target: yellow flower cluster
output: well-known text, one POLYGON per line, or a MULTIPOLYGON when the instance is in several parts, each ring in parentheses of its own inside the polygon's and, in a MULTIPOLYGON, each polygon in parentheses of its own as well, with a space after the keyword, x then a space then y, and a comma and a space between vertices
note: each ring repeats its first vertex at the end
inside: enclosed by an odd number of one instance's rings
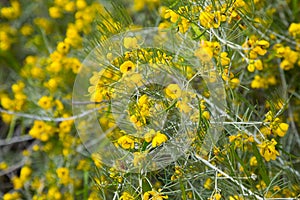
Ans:
POLYGON ((44 142, 48 141, 50 137, 54 135, 55 133, 55 128, 42 121, 38 121, 36 120, 33 125, 29 132, 29 136, 30 135, 34 138, 38 139, 44 142))
POLYGON ((265 116, 265 122, 269 122, 271 124, 268 126, 264 126, 262 129, 262 133, 265 133, 263 134, 268 135, 273 134, 275 136, 284 137, 288 130, 289 126, 287 123, 281 122, 281 121, 278 117, 274 117, 274 115, 272 111, 269 111, 265 116))
POLYGON ((21 13, 21 6, 19 1, 17 0, 10 0, 10 2, 11 6, 7 7, 2 7, 0 11, 0 15, 3 19, 4 18, 11 20, 15 19, 19 17, 21 13))
POLYGON ((257 146, 260 148, 260 154, 264 157, 266 161, 275 160, 277 156, 279 156, 280 155, 278 151, 277 152, 275 145, 276 147, 277 141, 276 143, 275 139, 270 140, 272 141, 267 140, 257 146))
MULTIPOLYGON (((27 97, 23 91, 25 87, 25 86, 24 82, 20 81, 12 85, 11 89, 14 95, 14 98, 10 98, 7 94, 4 94, 0 95, 0 103, 2 107, 8 110, 13 111, 20 111, 24 108, 26 101, 27 97)), ((4 122, 9 123, 11 122, 13 116, 5 113, 1 113, 1 116, 4 121, 4 122)))
POLYGON ((299 57, 299 52, 294 51, 288 46, 286 46, 286 47, 279 43, 280 44, 275 44, 273 48, 276 53, 276 55, 278 58, 282 58, 282 60, 280 64, 280 67, 284 70, 289 70, 295 67, 293 66, 296 64, 299 57))
POLYGON ((161 192, 161 190, 156 191, 154 190, 150 190, 152 191, 145 192, 143 196, 143 199, 146 200, 151 200, 149 199, 155 200, 159 200, 168 199, 168 196, 167 195, 163 195, 161 192))
POLYGON ((120 196, 119 200, 134 200, 134 197, 127 192, 123 192, 121 198, 120 196))
POLYGON ((27 166, 23 166, 21 170, 20 175, 19 177, 15 176, 12 178, 13 186, 14 184, 14 189, 19 190, 17 189, 21 189, 24 185, 26 181, 28 181, 30 176, 32 172, 31 168, 27 166))

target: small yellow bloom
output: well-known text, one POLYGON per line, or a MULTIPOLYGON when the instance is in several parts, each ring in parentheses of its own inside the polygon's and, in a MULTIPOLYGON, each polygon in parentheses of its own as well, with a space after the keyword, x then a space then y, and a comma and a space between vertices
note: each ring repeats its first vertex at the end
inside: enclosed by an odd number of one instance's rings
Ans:
POLYGON ((26 181, 31 174, 32 171, 30 167, 26 166, 22 167, 20 174, 20 178, 22 181, 26 181))
POLYGON ((274 130, 275 134, 281 137, 283 137, 286 133, 289 127, 290 126, 286 123, 280 123, 278 126, 278 128, 274 130))
POLYGON ((146 192, 145 192, 143 196, 143 200, 159 200, 168 199, 168 197, 166 194, 164 197, 162 193, 161 195, 161 193, 154 190, 146 192))
POLYGON ((194 52, 194 55, 200 59, 200 60, 204 62, 208 62, 212 60, 213 54, 213 50, 212 52, 211 48, 206 47, 202 47, 198 49, 194 52))
POLYGON ((128 49, 138 48, 139 47, 138 42, 136 37, 125 37, 124 40, 124 47, 128 49))
POLYGON ((278 151, 275 149, 275 145, 278 143, 273 139, 270 141, 267 140, 257 146, 260 148, 260 154, 264 157, 266 161, 275 160, 276 158, 276 156, 280 155, 278 151))
POLYGON ((155 130, 152 129, 144 135, 144 138, 146 142, 150 143, 155 135, 156 134, 155 130))
POLYGON ((96 166, 96 167, 100 168, 102 165, 102 160, 100 154, 93 153, 91 156, 91 157, 93 161, 96 166))
POLYGON ((253 155, 250 159, 250 166, 257 166, 258 163, 256 157, 254 156, 253 155))
POLYGON ((0 161, 0 170, 4 170, 8 168, 8 166, 6 162, 2 161, 1 163, 0 161))
POLYGON ((3 200, 17 200, 21 199, 21 197, 19 193, 15 192, 11 193, 7 193, 3 195, 3 200))
POLYGON ((70 45, 64 42, 59 42, 57 46, 57 51, 62 54, 67 54, 69 52, 70 46, 70 45))
POLYGON ((58 7, 54 6, 49 8, 49 13, 50 17, 55 19, 60 18, 64 15, 62 15, 62 10, 58 7))
POLYGON ((222 197, 220 193, 216 193, 214 196, 214 199, 216 200, 220 200, 222 197))
POLYGON ((204 184, 204 188, 208 190, 211 190, 212 188, 212 180, 213 179, 210 178, 206 179, 206 180, 204 184))
POLYGON ((134 200, 134 197, 127 192, 123 192, 121 198, 120 196, 119 200, 134 200))
POLYGON ((42 96, 38 102, 38 105, 44 109, 46 109, 46 110, 51 108, 52 107, 52 103, 53 99, 52 97, 44 96, 43 97, 42 96))
POLYGON ((27 24, 26 24, 22 26, 20 30, 22 35, 27 36, 31 35, 33 32, 34 31, 31 25, 27 24))
POLYGON ((225 66, 229 65, 230 61, 230 58, 228 58, 228 53, 226 52, 222 52, 220 55, 221 65, 224 66, 225 66))
POLYGON ((168 139, 166 135, 161 133, 158 131, 154 137, 152 141, 152 147, 156 147, 167 141, 168 139))
POLYGON ((133 62, 129 61, 125 61, 122 65, 121 63, 120 69, 121 73, 125 74, 129 72, 133 72, 135 69, 135 64, 133 62))
POLYGON ((69 173, 69 169, 64 167, 60 167, 62 168, 58 168, 56 171, 56 173, 61 182, 61 183, 65 185, 69 183, 70 179, 69 173))
POLYGON ((180 87, 176 84, 170 84, 170 86, 169 84, 165 90, 166 95, 172 99, 176 99, 181 97, 182 92, 180 87))
POLYGON ((122 148, 127 149, 133 149, 134 147, 134 140, 129 137, 130 136, 125 135, 121 137, 120 137, 117 142, 120 146, 121 145, 122 148))
POLYGON ((291 23, 291 24, 288 30, 291 36, 292 35, 294 37, 296 37, 300 35, 300 23, 291 23))

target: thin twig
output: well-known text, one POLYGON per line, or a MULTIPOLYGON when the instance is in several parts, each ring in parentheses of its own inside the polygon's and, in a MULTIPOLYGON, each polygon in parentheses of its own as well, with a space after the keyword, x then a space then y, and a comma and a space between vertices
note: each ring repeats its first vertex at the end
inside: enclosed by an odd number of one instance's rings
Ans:
POLYGON ((7 169, 2 171, 0 171, 0 177, 13 172, 14 171, 20 168, 24 165, 26 161, 26 157, 23 157, 23 159, 17 163, 11 166, 7 169))
POLYGON ((78 115, 73 116, 65 118, 64 117, 56 118, 47 117, 34 115, 25 113, 11 111, 0 108, 0 112, 3 113, 4 113, 17 116, 36 120, 45 121, 60 122, 64 121, 73 120, 83 117, 93 112, 101 109, 105 107, 106 106, 99 106, 101 107, 94 108, 86 111, 78 115))
POLYGON ((233 178, 229 175, 218 168, 210 163, 210 162, 204 159, 200 156, 199 157, 196 153, 195 156, 195 157, 202 162, 207 166, 211 168, 221 174, 225 177, 232 181, 232 182, 236 184, 240 187, 241 187, 241 189, 248 192, 250 196, 255 196, 255 198, 259 200, 263 200, 264 198, 259 196, 256 194, 255 194, 250 190, 243 185, 238 181, 233 178))
POLYGON ((13 144, 27 141, 34 139, 35 138, 33 138, 29 135, 26 135, 22 136, 17 136, 10 138, 12 139, 6 140, 0 140, 0 146, 4 146, 13 144))

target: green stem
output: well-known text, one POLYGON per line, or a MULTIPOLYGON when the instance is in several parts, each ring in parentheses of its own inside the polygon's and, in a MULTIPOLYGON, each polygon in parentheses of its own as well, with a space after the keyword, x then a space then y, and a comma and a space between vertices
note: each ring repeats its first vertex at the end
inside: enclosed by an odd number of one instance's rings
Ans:
POLYGON ((16 123, 16 117, 14 116, 13 115, 12 120, 10 124, 8 135, 7 134, 6 140, 8 140, 12 138, 14 131, 16 123))
POLYGON ((84 186, 83 195, 83 199, 86 200, 88 199, 88 188, 89 188, 88 184, 89 172, 88 171, 84 171, 84 186))
POLYGON ((180 180, 180 186, 182 193, 182 200, 187 200, 187 198, 185 188, 183 183, 180 177, 179 182, 180 180))

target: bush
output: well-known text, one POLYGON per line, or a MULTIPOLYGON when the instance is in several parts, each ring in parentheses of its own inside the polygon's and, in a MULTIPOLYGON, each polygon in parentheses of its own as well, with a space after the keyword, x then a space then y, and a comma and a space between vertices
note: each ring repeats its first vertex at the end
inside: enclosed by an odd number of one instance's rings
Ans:
POLYGON ((148 0, 98 1, 82 0, 26 1, 11 0, 0 2, 0 113, 1 117, 0 146, 0 193, 3 199, 116 199, 124 200, 137 199, 151 200, 176 199, 258 199, 299 197, 300 191, 299 153, 300 147, 300 136, 298 132, 299 114, 299 92, 300 42, 299 1, 295 0, 260 0, 210 1, 148 0))

